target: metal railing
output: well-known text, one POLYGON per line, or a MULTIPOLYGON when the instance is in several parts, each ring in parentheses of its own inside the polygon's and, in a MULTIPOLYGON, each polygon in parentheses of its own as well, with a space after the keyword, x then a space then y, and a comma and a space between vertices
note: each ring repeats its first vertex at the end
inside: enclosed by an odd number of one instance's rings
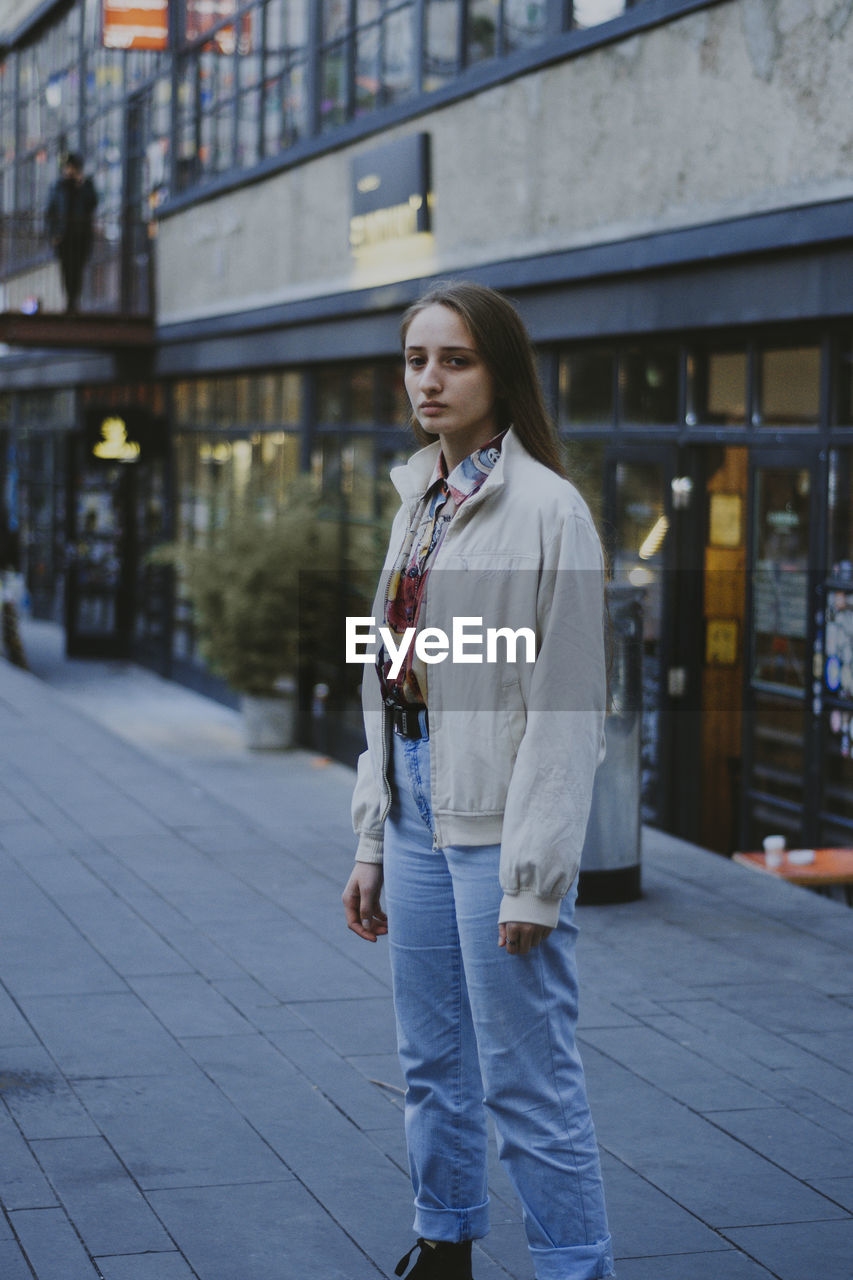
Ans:
MULTIPOLYGON (((92 253, 86 267, 81 302, 83 309, 143 316, 151 314, 151 261, 150 242, 146 225, 137 219, 125 219, 123 232, 117 229, 116 221, 106 219, 95 219, 92 253)), ((55 261, 54 250, 47 235, 42 213, 20 212, 0 214, 0 281, 6 281, 46 266, 55 261)))

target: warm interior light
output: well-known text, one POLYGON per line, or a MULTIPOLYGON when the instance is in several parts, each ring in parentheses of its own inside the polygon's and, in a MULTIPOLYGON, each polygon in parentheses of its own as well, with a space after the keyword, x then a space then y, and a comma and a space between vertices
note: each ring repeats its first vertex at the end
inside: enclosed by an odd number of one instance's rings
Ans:
POLYGON ((661 548, 669 527, 669 521, 665 515, 661 515, 654 524, 639 548, 638 554, 640 559, 647 560, 653 558, 661 548))

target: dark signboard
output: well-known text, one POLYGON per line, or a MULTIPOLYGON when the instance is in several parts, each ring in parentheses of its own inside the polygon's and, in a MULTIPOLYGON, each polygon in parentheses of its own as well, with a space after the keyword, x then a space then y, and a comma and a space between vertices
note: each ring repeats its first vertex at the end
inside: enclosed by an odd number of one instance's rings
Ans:
POLYGON ((352 216, 350 222, 350 241, 353 251, 430 231, 430 186, 429 135, 424 132, 381 145, 352 159, 352 216))

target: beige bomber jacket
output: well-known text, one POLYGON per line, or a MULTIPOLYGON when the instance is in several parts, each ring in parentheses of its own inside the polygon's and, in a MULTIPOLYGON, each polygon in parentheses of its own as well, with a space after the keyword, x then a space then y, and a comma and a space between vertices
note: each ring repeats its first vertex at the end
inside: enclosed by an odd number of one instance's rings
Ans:
MULTIPOLYGON (((430 572, 417 630, 438 626, 451 638, 454 618, 465 618, 465 647, 428 667, 431 787, 435 847, 500 843, 501 921, 531 922, 553 927, 579 867, 597 765, 603 757, 606 680, 603 628, 603 556, 589 510, 573 485, 530 456, 510 428, 504 438, 500 457, 484 483, 454 515, 430 572), (514 653, 501 636, 494 642, 499 661, 488 662, 487 630, 526 628, 535 632, 535 662, 520 641, 514 653)), ((360 756, 352 808, 354 828, 359 838, 356 861, 382 862, 384 825, 392 800, 387 776, 391 730, 376 674, 366 665, 362 687, 367 750, 360 756)), ((394 520, 384 573, 372 608, 377 627, 383 623, 386 578, 430 481, 440 446, 436 441, 390 473, 403 504, 394 520)))

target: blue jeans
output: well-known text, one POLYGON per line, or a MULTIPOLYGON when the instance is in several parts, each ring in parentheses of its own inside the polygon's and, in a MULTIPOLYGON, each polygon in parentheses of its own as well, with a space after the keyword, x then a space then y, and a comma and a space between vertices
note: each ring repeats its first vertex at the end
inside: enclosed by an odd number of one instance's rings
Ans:
POLYGON ((399 1052, 406 1081, 405 1125, 416 1210, 415 1231, 425 1238, 450 1241, 483 1237, 488 1230, 486 1106, 494 1117, 500 1155, 522 1204, 528 1242, 538 1280, 594 1280, 614 1274, 596 1141, 574 1036, 578 997, 575 958, 574 891, 565 899, 558 928, 527 956, 511 956, 498 946, 499 845, 433 848, 428 740, 407 740, 394 735, 392 791, 394 800, 386 826, 384 869, 399 1052))

